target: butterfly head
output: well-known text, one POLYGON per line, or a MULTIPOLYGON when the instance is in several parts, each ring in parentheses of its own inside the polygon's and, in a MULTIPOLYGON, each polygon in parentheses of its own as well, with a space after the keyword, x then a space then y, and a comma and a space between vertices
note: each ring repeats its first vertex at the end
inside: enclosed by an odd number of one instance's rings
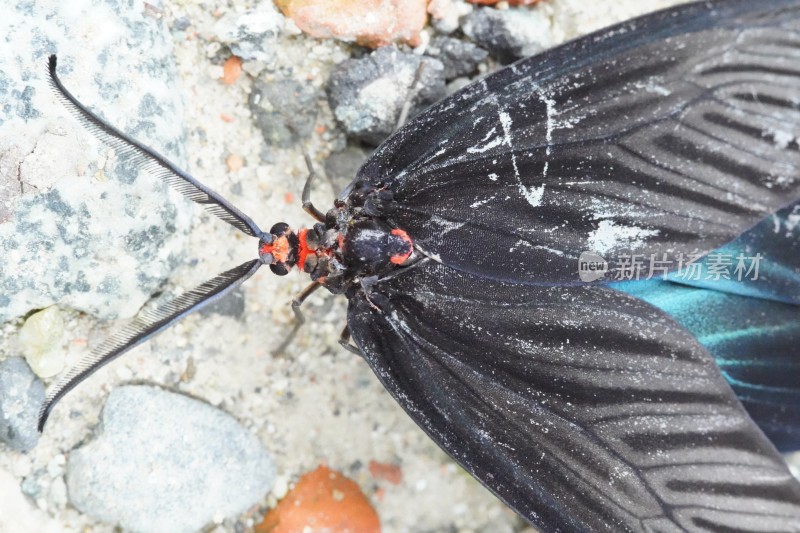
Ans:
POLYGON ((259 257, 262 263, 269 265, 273 273, 277 275, 286 275, 293 266, 297 263, 299 243, 298 235, 285 223, 280 222, 273 225, 269 232, 262 234, 259 243, 259 257))

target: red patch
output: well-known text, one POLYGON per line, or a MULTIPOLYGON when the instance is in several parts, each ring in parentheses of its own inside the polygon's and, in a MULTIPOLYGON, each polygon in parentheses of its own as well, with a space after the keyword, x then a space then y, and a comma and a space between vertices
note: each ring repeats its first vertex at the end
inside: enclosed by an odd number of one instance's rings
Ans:
POLYGON ((300 271, 303 271, 305 262, 307 257, 312 251, 308 249, 307 240, 307 235, 308 229, 300 229, 298 235, 299 246, 298 247, 298 260, 297 265, 300 271))
POLYGON ((408 251, 402 254, 398 254, 391 256, 390 261, 395 264, 399 265, 404 263, 411 255, 413 251, 413 243, 411 239, 405 231, 400 229, 393 229, 391 232, 392 235, 398 236, 405 241, 408 245, 408 251))
POLYGON ((283 235, 282 236, 275 238, 271 244, 263 244, 259 252, 262 254, 272 254, 276 262, 284 262, 288 259, 290 248, 287 236, 283 235))

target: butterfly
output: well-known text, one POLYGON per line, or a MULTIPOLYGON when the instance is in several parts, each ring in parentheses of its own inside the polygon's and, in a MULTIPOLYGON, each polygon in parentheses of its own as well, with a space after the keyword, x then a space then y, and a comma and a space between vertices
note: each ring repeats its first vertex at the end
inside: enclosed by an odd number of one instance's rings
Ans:
POLYGON ((798 448, 798 361, 796 240, 770 228, 787 224, 800 197, 800 2, 789 0, 716 0, 683 5, 614 26, 513 64, 466 87, 410 120, 372 154, 327 213, 310 202, 310 178, 303 193, 304 208, 318 222, 300 231, 279 222, 266 233, 228 201, 148 148, 101 120, 67 91, 56 74, 56 58, 49 58, 50 81, 62 102, 91 132, 224 221, 257 240, 257 257, 212 279, 153 312, 143 315, 105 342, 49 392, 40 416, 40 430, 55 403, 96 369, 194 311, 225 296, 265 265, 281 276, 296 266, 313 280, 293 304, 294 310, 320 286, 348 298, 347 324, 341 343, 362 355, 389 393, 437 444, 510 507, 542 531, 800 531, 800 486, 775 448, 798 448), (768 282, 691 287, 674 276, 686 253, 706 259, 726 246, 752 255, 755 247, 773 250, 768 282), (586 251, 609 273, 623 271, 632 256, 645 271, 668 263, 663 279, 582 281, 578 264, 586 251), (694 313, 707 305, 715 310, 702 321, 694 313))

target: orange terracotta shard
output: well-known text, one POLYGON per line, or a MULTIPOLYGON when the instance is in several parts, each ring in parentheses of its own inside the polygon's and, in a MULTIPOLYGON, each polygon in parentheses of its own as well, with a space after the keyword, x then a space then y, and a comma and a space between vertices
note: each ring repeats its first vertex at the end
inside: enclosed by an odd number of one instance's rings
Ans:
POLYGON ((378 480, 384 480, 394 485, 399 485, 402 481, 402 469, 397 465, 389 463, 383 463, 372 460, 367 467, 373 477, 378 480))
POLYGON ((427 0, 275 0, 276 4, 285 15, 293 20, 302 31, 317 38, 333 38, 375 48, 397 42, 409 43, 412 47, 420 44, 420 33, 426 22, 427 0))
POLYGON ((230 56, 223 65, 223 83, 230 85, 236 82, 240 76, 242 71, 242 59, 236 56, 230 56))
POLYGON ((338 472, 321 465, 315 470, 304 475, 290 492, 267 515, 262 523, 255 528, 256 533, 294 533, 298 532, 319 533, 380 533, 380 524, 377 514, 356 483, 338 472))
MULTIPOLYGON (((513 6, 530 5, 536 4, 540 0, 506 0, 508 4, 513 6)), ((474 4, 489 5, 494 5, 500 2, 502 0, 466 0, 469 2, 474 4)))

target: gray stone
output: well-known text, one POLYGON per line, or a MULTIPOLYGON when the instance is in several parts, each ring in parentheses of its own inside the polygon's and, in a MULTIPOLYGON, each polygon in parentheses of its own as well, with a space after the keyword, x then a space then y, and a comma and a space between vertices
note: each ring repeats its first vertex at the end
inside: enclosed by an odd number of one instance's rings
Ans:
POLYGON ((94 441, 70 453, 67 465, 67 483, 69 500, 76 508, 96 518, 133 531, 145 532, 166 531, 176 533, 196 531, 211 522, 242 513, 265 497, 274 482, 275 468, 272 460, 257 438, 226 413, 200 401, 178 394, 147 386, 127 386, 114 389, 109 396, 102 414, 102 431, 94 441))
POLYGON ((23 358, 19 357, 11 357, 0 363, 0 440, 12 448, 19 451, 26 451, 32 449, 38 443, 39 435, 37 428, 38 411, 45 397, 45 390, 42 381, 36 377, 23 358))
POLYGON ((536 54, 552 45, 552 36, 550 19, 542 9, 518 8, 512 8, 501 10, 486 7, 477 9, 465 17, 462 23, 464 33, 484 48, 503 64, 508 64, 518 59, 536 54))
POLYGON ((414 90, 409 118, 441 99, 445 93, 444 67, 439 60, 401 52, 394 46, 381 48, 363 58, 346 60, 337 66, 332 73, 327 88, 328 101, 336 119, 350 136, 376 146, 395 130, 399 116, 413 86, 414 90), (423 65, 418 82, 414 85, 414 80, 421 62, 423 65))
POLYGON ((283 15, 278 12, 272 2, 260 2, 255 8, 242 13, 231 11, 220 19, 213 29, 220 42, 228 45, 233 53, 245 60, 252 60, 264 62, 267 66, 273 64, 277 53, 280 48, 278 38, 285 22, 283 15))
POLYGON ((433 38, 425 53, 442 61, 444 68, 444 78, 449 81, 456 78, 473 74, 480 63, 488 57, 488 52, 473 43, 450 37, 440 36, 433 38))
POLYGON ((315 124, 318 106, 318 95, 315 89, 308 84, 302 84, 292 79, 284 78, 268 82, 261 79, 257 80, 253 87, 248 103, 254 118, 254 123, 261 132, 267 144, 283 147, 290 146, 299 140, 307 139, 311 134, 315 124))
POLYGON ((178 31, 184 31, 191 26, 191 20, 186 16, 182 16, 177 18, 173 21, 172 28, 178 31))
POLYGON ((334 192, 338 195, 355 177, 357 173, 369 154, 364 150, 359 147, 350 145, 341 151, 332 153, 324 162, 325 174, 332 183, 334 187, 334 192))
POLYGON ((105 319, 132 317, 181 260, 194 207, 175 194, 167 193, 165 185, 101 144, 60 104, 47 83, 47 57, 58 52, 58 72, 64 84, 78 99, 115 126, 165 155, 181 167, 184 163, 181 91, 173 60, 172 41, 164 21, 150 15, 142 0, 133 0, 122 9, 113 2, 100 2, 91 7, 91 15, 69 3, 51 2, 25 3, 4 11, 8 54, 0 55, 0 175, 0 285, 0 323, 52 305, 77 309, 105 319))

